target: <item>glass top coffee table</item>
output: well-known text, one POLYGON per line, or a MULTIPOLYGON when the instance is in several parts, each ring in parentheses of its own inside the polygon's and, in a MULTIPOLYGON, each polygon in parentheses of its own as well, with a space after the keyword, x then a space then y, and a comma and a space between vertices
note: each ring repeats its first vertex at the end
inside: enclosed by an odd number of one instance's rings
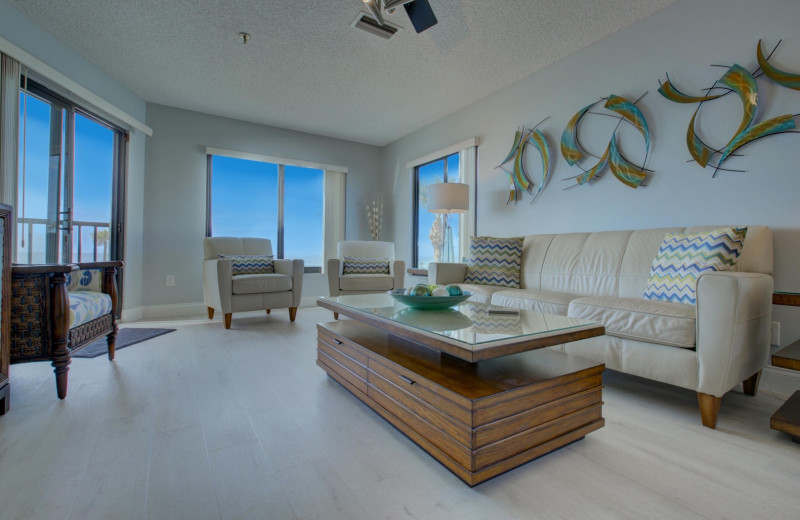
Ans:
POLYGON ((422 310, 414 309, 396 301, 387 293, 318 298, 317 304, 334 312, 383 329, 392 334, 414 341, 432 349, 440 351, 469 362, 475 362, 593 337, 605 334, 603 326, 587 320, 524 310, 505 308, 474 302, 464 302, 448 309, 438 310, 422 310))
POLYGON ((602 364, 543 347, 601 335, 605 328, 593 322, 523 310, 509 314, 490 313, 490 305, 468 302, 443 310, 414 310, 384 294, 319 297, 317 305, 352 318, 317 324, 317 364, 331 377, 410 438, 471 487, 575 441, 602 427, 602 364))

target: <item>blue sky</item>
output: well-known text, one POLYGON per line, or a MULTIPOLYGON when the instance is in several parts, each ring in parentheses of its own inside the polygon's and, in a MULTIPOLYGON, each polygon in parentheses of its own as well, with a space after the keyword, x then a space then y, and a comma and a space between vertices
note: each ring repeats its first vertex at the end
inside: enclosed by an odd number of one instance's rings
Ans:
MULTIPOLYGON (((277 254, 278 184, 278 168, 277 164, 219 156, 214 156, 212 166, 212 235, 217 236, 236 236, 270 238, 272 242, 273 252, 277 254)), ((284 236, 285 258, 303 258, 306 266, 323 266, 323 214, 324 174, 322 170, 285 165, 284 236)))

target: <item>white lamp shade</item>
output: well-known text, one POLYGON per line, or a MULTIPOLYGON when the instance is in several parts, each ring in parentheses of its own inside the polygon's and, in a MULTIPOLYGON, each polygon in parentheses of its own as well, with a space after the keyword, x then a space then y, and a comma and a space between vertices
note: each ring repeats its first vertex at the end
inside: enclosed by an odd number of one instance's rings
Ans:
POLYGON ((461 183, 438 183, 427 186, 427 199, 428 211, 434 213, 466 213, 469 208, 469 185, 461 183))

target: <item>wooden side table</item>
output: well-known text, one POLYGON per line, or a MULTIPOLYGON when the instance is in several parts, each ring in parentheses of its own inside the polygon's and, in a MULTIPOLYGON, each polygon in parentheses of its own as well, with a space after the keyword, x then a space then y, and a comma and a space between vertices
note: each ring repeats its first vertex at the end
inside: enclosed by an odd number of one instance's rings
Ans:
MULTIPOLYGON (((789 398, 771 418, 770 423, 770 428, 790 434, 794 442, 800 443, 800 389, 789 398)), ((792 370, 800 371, 800 339, 772 355, 772 365, 792 370)), ((800 306, 800 293, 776 292, 773 296, 773 305, 800 306)))

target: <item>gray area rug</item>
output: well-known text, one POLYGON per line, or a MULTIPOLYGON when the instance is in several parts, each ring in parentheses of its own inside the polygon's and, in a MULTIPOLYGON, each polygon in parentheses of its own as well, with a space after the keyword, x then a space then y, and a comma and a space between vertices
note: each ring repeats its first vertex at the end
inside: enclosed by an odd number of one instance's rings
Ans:
MULTIPOLYGON (((129 346, 177 330, 175 329, 151 328, 121 328, 118 332, 115 345, 115 351, 118 351, 129 346)), ((92 358, 107 354, 107 344, 106 337, 104 336, 83 348, 76 353, 72 354, 72 357, 85 358, 92 358)))

